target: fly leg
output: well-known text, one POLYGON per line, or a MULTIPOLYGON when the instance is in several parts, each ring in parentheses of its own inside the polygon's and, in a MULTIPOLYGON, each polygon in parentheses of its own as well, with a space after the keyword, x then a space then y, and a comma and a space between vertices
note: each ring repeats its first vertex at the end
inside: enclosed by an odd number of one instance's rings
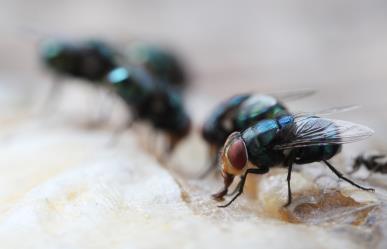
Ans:
POLYGON ((342 179, 347 182, 356 187, 363 190, 370 191, 374 192, 375 190, 372 188, 366 188, 361 186, 357 184, 351 180, 347 178, 340 172, 332 165, 328 162, 328 161, 324 160, 323 161, 328 167, 332 172, 338 176, 338 178, 342 179))
POLYGON ((41 101, 38 102, 33 111, 33 115, 44 116, 52 115, 56 110, 59 104, 58 101, 62 96, 62 95, 64 88, 63 84, 64 79, 60 77, 54 77, 52 81, 49 83, 51 83, 48 87, 48 89, 44 95, 41 101))
POLYGON ((164 155, 166 155, 166 157, 170 157, 173 153, 182 140, 184 136, 177 134, 171 133, 167 133, 166 136, 167 142, 165 148, 165 149, 163 152, 164 155))
POLYGON ((287 177, 288 193, 288 198, 287 202, 284 206, 284 207, 288 207, 291 203, 292 199, 291 187, 290 185, 291 175, 293 163, 293 161, 290 161, 288 165, 288 173, 287 177))
POLYGON ((118 144, 120 141, 121 136, 127 129, 131 128, 136 120, 137 120, 136 117, 132 117, 134 118, 129 119, 124 126, 118 128, 114 130, 108 143, 107 142, 108 147, 114 146, 118 144))
POLYGON ((250 168, 252 169, 247 169, 245 173, 241 178, 240 182, 238 184, 238 191, 236 194, 227 204, 219 206, 217 207, 223 208, 227 207, 232 203, 243 193, 244 187, 246 180, 248 174, 264 174, 268 172, 269 170, 269 168, 250 168))
POLYGON ((217 164, 217 160, 215 159, 216 160, 212 160, 212 161, 205 171, 200 174, 198 178, 200 179, 204 179, 205 178, 209 175, 214 171, 216 170, 217 164))
POLYGON ((360 168, 362 164, 366 164, 365 162, 364 155, 360 155, 356 157, 352 165, 352 167, 351 171, 347 172, 347 174, 351 175, 357 172, 360 168))
POLYGON ((116 103, 116 98, 117 98, 114 94, 114 93, 113 89, 107 89, 104 87, 100 86, 97 90, 98 95, 96 99, 97 103, 96 107, 94 120, 92 121, 96 126, 105 124, 110 121, 114 108, 113 108, 116 103))
POLYGON ((199 175, 199 178, 202 179, 206 178, 211 172, 217 171, 217 167, 219 160, 219 153, 218 153, 220 149, 219 147, 215 145, 211 145, 210 149, 209 150, 209 157, 210 163, 208 167, 204 172, 199 175))
POLYGON ((215 200, 222 201, 224 196, 227 194, 229 186, 231 185, 234 179, 234 176, 230 174, 223 172, 223 179, 224 185, 222 189, 218 192, 212 195, 212 196, 215 200))
POLYGON ((235 190, 233 190, 228 194, 226 195, 228 196, 232 196, 237 193, 238 189, 239 189, 242 182, 242 177, 241 175, 240 180, 237 185, 234 189, 235 190))
POLYGON ((296 154, 292 151, 286 159, 284 164, 288 169, 287 181, 288 193, 288 198, 287 203, 283 206, 286 207, 287 207, 291 204, 292 200, 292 196, 290 183, 291 179, 291 174, 292 172, 295 155, 296 154))
POLYGON ((156 142, 155 140, 156 147, 155 152, 156 156, 162 164, 166 164, 166 163, 172 156, 172 155, 180 141, 180 138, 176 136, 172 133, 167 133, 162 137, 162 149, 160 149, 160 143, 157 143, 157 135, 155 138, 156 142))

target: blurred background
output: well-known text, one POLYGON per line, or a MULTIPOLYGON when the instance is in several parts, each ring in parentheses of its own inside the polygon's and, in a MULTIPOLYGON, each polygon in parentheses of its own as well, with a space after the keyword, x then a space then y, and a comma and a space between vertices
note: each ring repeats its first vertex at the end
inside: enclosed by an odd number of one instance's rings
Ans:
MULTIPOLYGON (((317 90, 318 94, 299 104, 295 109, 314 110, 338 105, 357 104, 363 107, 359 110, 341 116, 351 115, 350 119, 371 126, 380 134, 385 134, 387 117, 384 109, 387 104, 385 96, 387 76, 387 2, 380 0, 371 1, 353 0, 337 1, 333 0, 253 1, 180 1, 176 0, 162 1, 138 0, 126 1, 122 0, 106 1, 93 0, 41 1, 2 1, 0 11, 0 74, 3 82, 15 77, 30 81, 24 87, 29 88, 41 80, 47 80, 47 76, 41 69, 37 60, 37 51, 38 37, 47 34, 72 38, 97 37, 120 41, 131 39, 139 39, 164 44, 178 51, 186 63, 192 78, 192 95, 204 97, 215 103, 223 98, 242 91, 273 92, 309 88, 317 90), (27 30, 37 30, 37 35, 27 30)), ((195 110, 199 108, 192 101, 190 108, 195 110)), ((375 136, 374 141, 383 140, 380 136, 375 136)))

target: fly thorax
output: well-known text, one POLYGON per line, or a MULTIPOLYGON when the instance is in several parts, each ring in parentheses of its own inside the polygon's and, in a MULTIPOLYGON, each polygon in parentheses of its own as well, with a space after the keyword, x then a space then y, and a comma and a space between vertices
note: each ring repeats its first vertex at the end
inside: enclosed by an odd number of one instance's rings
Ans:
POLYGON ((283 116, 282 116, 277 119, 277 123, 280 129, 284 128, 289 125, 293 123, 294 121, 294 117, 290 115, 285 115, 283 116))
POLYGON ((281 151, 273 150, 272 147, 272 143, 276 137, 279 130, 276 120, 271 119, 269 120, 264 120, 249 128, 242 133, 242 137, 246 144, 249 156, 249 160, 254 164, 258 166, 266 167, 270 167, 277 164, 283 160, 283 155, 281 151))
POLYGON ((237 114, 235 118, 235 126, 242 130, 243 130, 255 124, 255 123, 264 119, 274 119, 280 116, 288 114, 288 112, 285 107, 274 98, 270 96, 264 95, 256 95, 251 97, 246 101, 245 101, 237 114))
POLYGON ((249 98, 243 103, 242 108, 245 108, 249 106, 255 105, 260 106, 258 105, 265 106, 272 106, 276 104, 277 102, 277 100, 273 97, 266 95, 254 95, 249 98))

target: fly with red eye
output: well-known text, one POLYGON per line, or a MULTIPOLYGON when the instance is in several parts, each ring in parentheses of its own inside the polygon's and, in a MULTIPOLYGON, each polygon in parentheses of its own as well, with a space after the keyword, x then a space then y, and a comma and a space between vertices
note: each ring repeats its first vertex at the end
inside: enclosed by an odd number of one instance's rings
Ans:
POLYGON ((282 165, 288 168, 287 182, 288 190, 288 199, 285 207, 291 205, 292 197, 290 183, 293 164, 306 164, 314 162, 322 162, 338 177, 354 186, 366 191, 375 191, 371 188, 366 188, 359 185, 347 178, 327 161, 340 152, 341 144, 362 140, 373 134, 372 130, 364 126, 344 121, 327 119, 309 115, 300 115, 298 116, 288 115, 275 119, 270 119, 261 121, 252 126, 240 133, 233 133, 227 141, 222 154, 222 174, 224 178, 224 185, 223 190, 212 196, 217 200, 222 200, 227 193, 228 189, 236 175, 241 175, 241 179, 237 186, 237 191, 234 197, 226 204, 219 207, 227 207, 243 193, 246 178, 248 174, 264 174, 268 172, 271 167, 282 165), (245 167, 248 161, 256 168, 249 168, 245 167))
POLYGON ((310 90, 297 90, 297 91, 277 93, 268 95, 258 94, 253 94, 249 93, 236 95, 223 102, 215 108, 205 122, 202 128, 202 136, 209 146, 209 154, 211 163, 209 167, 202 175, 203 178, 208 175, 211 171, 215 169, 218 162, 218 151, 220 151, 230 134, 236 131, 242 131, 262 120, 267 119, 277 118, 284 115, 290 115, 290 113, 283 102, 300 99, 314 94, 314 91, 310 90))
POLYGON ((247 153, 247 149, 243 140, 241 139, 236 139, 230 146, 226 154, 232 166, 233 167, 239 170, 242 170, 245 166, 247 162, 248 158, 247 153))

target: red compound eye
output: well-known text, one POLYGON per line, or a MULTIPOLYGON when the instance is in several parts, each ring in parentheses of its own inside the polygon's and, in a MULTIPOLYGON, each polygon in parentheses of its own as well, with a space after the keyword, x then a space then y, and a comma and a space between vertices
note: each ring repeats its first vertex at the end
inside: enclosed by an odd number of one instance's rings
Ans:
POLYGON ((247 162, 247 153, 246 148, 244 142, 241 138, 237 138, 230 146, 227 152, 227 156, 230 162, 233 167, 239 169, 243 169, 247 162))

